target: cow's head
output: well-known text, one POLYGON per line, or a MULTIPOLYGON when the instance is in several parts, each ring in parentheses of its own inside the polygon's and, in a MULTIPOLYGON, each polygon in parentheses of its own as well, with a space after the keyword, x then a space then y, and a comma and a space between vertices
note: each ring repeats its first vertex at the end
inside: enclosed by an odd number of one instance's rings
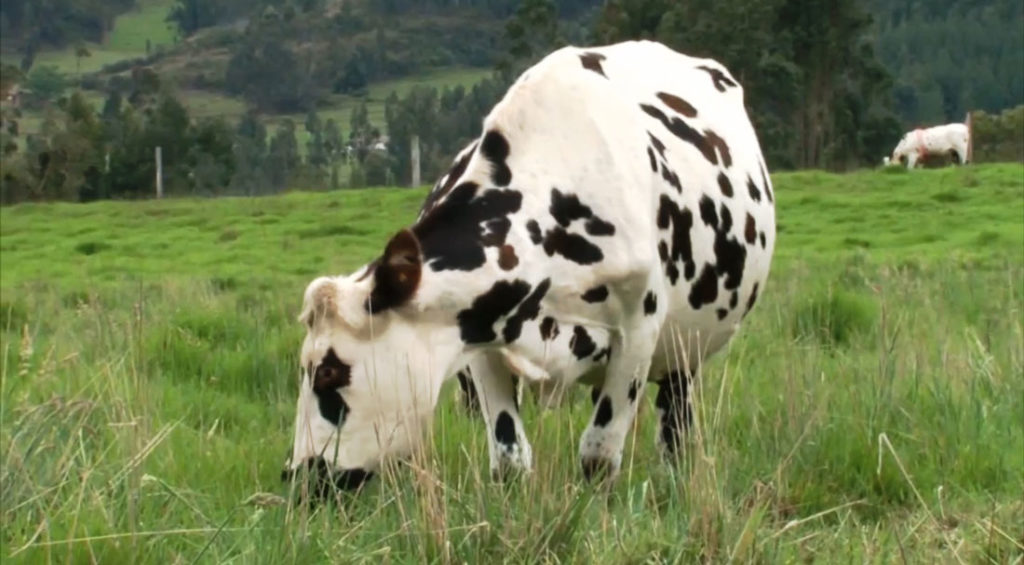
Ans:
POLYGON ((910 144, 909 134, 905 134, 901 139, 894 149, 890 158, 887 164, 895 164, 906 165, 910 152, 914 150, 911 143, 910 144))
POLYGON ((414 233, 403 229, 389 243, 382 257, 349 277, 317 277, 306 289, 300 319, 308 330, 300 354, 300 381, 293 448, 283 476, 288 479, 304 466, 318 473, 316 491, 323 495, 331 485, 347 489, 358 487, 387 458, 409 456, 427 428, 444 377, 462 349, 457 330, 443 327, 422 313, 413 298, 421 282, 422 267, 420 247, 414 233))

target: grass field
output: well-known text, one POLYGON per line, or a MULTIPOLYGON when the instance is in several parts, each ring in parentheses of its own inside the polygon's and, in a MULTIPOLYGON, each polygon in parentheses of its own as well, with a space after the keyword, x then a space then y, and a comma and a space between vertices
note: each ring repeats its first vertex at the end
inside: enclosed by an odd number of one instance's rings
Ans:
MULTIPOLYGON (((146 56, 146 40, 150 40, 150 47, 154 50, 161 46, 170 47, 175 39, 175 32, 165 20, 170 9, 174 5, 174 0, 140 0, 137 7, 117 17, 105 44, 86 43, 91 55, 81 59, 80 64, 76 57, 74 46, 58 50, 43 50, 36 57, 34 65, 53 65, 70 77, 76 76, 79 70, 83 73, 98 71, 104 66, 125 59, 146 56)), ((16 63, 20 57, 12 54, 3 59, 7 62, 16 63)))
POLYGON ((1024 550, 1024 167, 1019 164, 908 172, 868 171, 846 175, 806 172, 774 176, 780 230, 773 273, 760 302, 730 349, 705 367, 696 396, 697 427, 677 469, 658 462, 654 447, 653 390, 648 390, 619 481, 608 491, 585 484, 574 460, 579 436, 590 413, 589 402, 542 414, 527 400, 524 419, 535 451, 536 475, 505 486, 489 482, 484 428, 444 393, 425 456, 371 483, 361 498, 313 510, 284 503, 291 495, 278 476, 292 438, 301 292, 312 276, 349 270, 379 254, 387 234, 411 221, 425 190, 386 189, 292 194, 268 198, 31 205, 0 209, 0 242, 3 344, 0 401, 2 556, 5 563, 355 563, 490 562, 669 563, 691 562, 1020 563, 1024 550))

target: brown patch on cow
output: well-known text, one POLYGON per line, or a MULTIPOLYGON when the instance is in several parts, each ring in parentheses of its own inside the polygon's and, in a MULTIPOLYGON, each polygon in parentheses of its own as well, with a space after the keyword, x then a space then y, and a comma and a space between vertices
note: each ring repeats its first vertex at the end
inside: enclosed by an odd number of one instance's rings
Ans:
POLYGON ((580 54, 579 57, 584 68, 597 73, 607 78, 607 77, 600 62, 606 59, 605 55, 599 53, 587 52, 586 53, 580 54))
POLYGON ((691 104, 679 97, 665 92, 658 92, 657 97, 670 108, 682 115, 688 117, 693 118, 697 116, 697 111, 691 104))
POLYGON ((711 76, 714 86, 719 92, 726 92, 726 86, 732 87, 736 87, 739 85, 726 75, 722 70, 702 65, 695 67, 698 69, 705 71, 711 76))
POLYGON ((747 243, 753 245, 756 241, 757 237, 757 233, 755 221, 753 217, 748 213, 746 217, 745 234, 745 238, 747 243))
POLYGON ((419 241, 411 230, 402 229, 388 242, 383 256, 374 272, 374 287, 365 305, 366 310, 373 314, 398 306, 410 300, 418 287, 422 271, 422 253, 419 241))
POLYGON ((743 317, 745 318, 750 311, 753 307, 757 300, 759 287, 759 283, 755 283, 752 288, 752 290, 747 302, 746 308, 744 312, 743 317))
POLYGON ((732 197, 734 193, 733 188, 731 182, 727 176, 721 171, 718 176, 718 183, 721 191, 724 196, 728 197, 732 197))
POLYGON ((649 132, 648 131, 649 138, 652 144, 663 160, 665 157, 665 146, 663 142, 658 138, 649 132))
POLYGON ((498 264, 500 268, 506 271, 512 270, 514 268, 518 265, 519 261, 514 249, 511 245, 506 244, 501 247, 499 251, 498 264))
POLYGON ((723 165, 728 168, 731 167, 732 161, 730 149, 724 140, 714 132, 710 130, 705 130, 704 137, 709 144, 718 152, 721 157, 723 165))

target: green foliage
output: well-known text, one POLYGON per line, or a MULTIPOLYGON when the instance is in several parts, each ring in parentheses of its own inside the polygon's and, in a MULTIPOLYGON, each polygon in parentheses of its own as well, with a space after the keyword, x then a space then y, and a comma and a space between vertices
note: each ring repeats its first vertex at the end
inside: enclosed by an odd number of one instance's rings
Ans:
POLYGON ((133 7, 136 0, 52 0, 41 2, 34 0, 5 0, 0 6, 0 32, 8 42, 13 42, 22 46, 30 62, 25 68, 30 67, 35 51, 44 46, 62 47, 81 41, 99 41, 105 38, 111 27, 115 17, 133 7))
POLYGON ((813 2, 780 0, 752 3, 745 0, 686 0, 674 3, 661 0, 611 0, 604 6, 595 27, 595 36, 600 43, 645 38, 658 40, 685 53, 713 58, 724 64, 744 87, 747 105, 772 169, 809 168, 843 169, 877 161, 877 156, 888 152, 901 131, 887 99, 889 78, 876 59, 867 37, 871 24, 859 1, 813 2))
POLYGON ((28 75, 26 83, 26 87, 32 94, 35 99, 43 101, 53 101, 60 97, 68 86, 66 78, 55 66, 47 65, 42 65, 34 68, 28 75))
POLYGON ((292 121, 286 119, 277 130, 270 142, 267 158, 266 172, 269 176, 270 186, 277 190, 281 190, 286 187, 290 174, 296 170, 300 164, 294 124, 292 121))
POLYGON ((1011 109, 1004 110, 1000 115, 990 114, 983 111, 972 112, 972 129, 973 157, 976 162, 990 162, 1011 161, 1024 162, 1024 103, 1011 109))
POLYGON ((853 291, 838 288, 806 298, 804 303, 800 305, 794 314, 795 322, 795 338, 816 340, 825 346, 848 345, 853 339, 871 335, 877 323, 877 308, 871 299, 853 291))
POLYGON ((188 36, 203 28, 212 26, 220 22, 223 15, 223 2, 207 0, 177 0, 167 15, 166 21, 174 24, 183 36, 188 36))
POLYGON ((503 56, 499 62, 498 67, 508 78, 517 75, 564 42, 560 35, 559 30, 557 9, 553 0, 524 0, 516 10, 513 16, 505 23, 504 40, 506 45, 503 56))
POLYGON ((992 113, 1021 104, 1024 100, 1024 36, 1024 5, 1014 0, 940 0, 926 5, 902 0, 865 0, 876 18, 877 44, 880 58, 896 79, 894 92, 897 111, 907 128, 963 120, 967 111, 982 110, 992 113))
POLYGON ((427 179, 439 178, 451 163, 454 153, 472 139, 479 135, 480 117, 486 115, 503 95, 509 84, 510 77, 503 73, 496 73, 491 77, 480 81, 468 90, 460 86, 442 89, 419 87, 411 89, 405 96, 390 95, 385 104, 385 118, 390 139, 388 147, 391 157, 392 171, 397 182, 404 184, 411 181, 411 142, 414 135, 420 136, 422 178, 427 179))
POLYGON ((277 24, 260 22, 253 27, 235 50, 227 68, 225 80, 229 92, 241 96, 260 110, 280 112, 302 112, 311 108, 315 99, 315 93, 311 78, 290 47, 283 43, 273 29, 277 24))

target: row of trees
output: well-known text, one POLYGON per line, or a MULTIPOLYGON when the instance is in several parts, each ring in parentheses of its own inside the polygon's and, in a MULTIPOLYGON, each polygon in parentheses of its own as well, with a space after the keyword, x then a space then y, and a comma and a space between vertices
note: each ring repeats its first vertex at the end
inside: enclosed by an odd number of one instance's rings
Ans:
POLYGON ((271 6, 267 6, 248 21, 246 28, 229 43, 232 54, 224 74, 224 88, 230 94, 241 97, 260 111, 289 113, 309 111, 317 102, 333 94, 363 95, 371 82, 415 74, 425 69, 450 66, 489 66, 495 52, 495 36, 501 29, 493 24, 474 23, 461 19, 435 21, 428 19, 398 20, 389 28, 381 23, 381 18, 346 1, 334 16, 325 19, 318 12, 297 13, 290 16, 271 6), (452 33, 463 23, 475 32, 466 36, 452 33))
POLYGON ((371 148, 379 139, 380 131, 370 123, 365 105, 353 110, 348 141, 344 141, 340 124, 310 111, 302 125, 285 118, 271 128, 254 112, 248 112, 233 124, 222 117, 193 119, 185 106, 151 74, 141 71, 133 73, 130 91, 113 90, 99 110, 78 90, 46 109, 40 133, 21 136, 19 111, 6 109, 0 117, 3 127, 0 133, 0 203, 55 199, 81 201, 110 198, 150 198, 155 192, 154 147, 162 149, 164 187, 167 194, 214 195, 254 195, 275 193, 294 185, 316 189, 391 183, 386 155, 371 148), (306 138, 304 151, 300 150, 299 134, 306 138))
MULTIPOLYGON (((772 170, 799 168, 843 169, 878 163, 881 155, 887 155, 908 126, 898 118, 893 78, 876 55, 871 43, 872 22, 865 5, 856 0, 766 0, 756 3, 739 0, 607 0, 592 30, 596 44, 635 38, 657 39, 685 53, 716 58, 725 64, 745 87, 746 102, 772 170)), ((479 133, 479 119, 491 108, 519 72, 565 41, 564 23, 557 19, 559 7, 553 0, 524 0, 506 26, 499 72, 470 91, 459 89, 415 89, 402 98, 388 99, 387 125, 391 138, 391 163, 394 177, 405 183, 410 179, 409 142, 417 135, 422 147, 425 179, 441 174, 456 151, 479 133)), ((1022 159, 1023 105, 997 116, 976 112, 976 160, 1022 159)), ((954 105, 927 123, 963 120, 967 109, 954 105)), ((961 0, 945 0, 951 13, 971 15, 974 9, 961 0)), ((881 16, 907 22, 915 19, 895 13, 881 16)), ((1008 83, 1021 79, 1024 74, 1018 69, 1008 83)), ((1024 103, 1024 97, 1017 95, 1016 104, 1024 103)))
POLYGON ((116 16, 132 8, 136 0, 4 0, 0 4, 0 40, 8 44, 19 44, 26 58, 31 61, 36 51, 45 47, 62 47, 84 41, 102 42, 110 30, 116 16))
MULTIPOLYGON (((204 194, 263 194, 291 186, 310 188, 408 183, 411 176, 410 149, 413 138, 419 139, 424 182, 443 174, 455 152, 478 134, 481 120, 522 70, 553 49, 580 35, 580 20, 559 19, 568 10, 586 13, 587 1, 522 0, 500 30, 483 38, 452 37, 434 30, 436 48, 472 53, 498 51, 494 75, 470 88, 414 88, 402 97, 392 94, 385 102, 385 123, 371 124, 364 105, 353 111, 345 144, 338 124, 312 113, 327 83, 336 92, 361 93, 369 81, 410 72, 432 52, 416 52, 431 30, 432 15, 406 29, 400 18, 390 32, 372 23, 388 10, 423 13, 452 4, 479 11, 504 9, 502 1, 440 0, 414 5, 398 0, 369 8, 354 2, 343 2, 331 18, 318 17, 323 3, 287 1, 284 9, 263 3, 235 46, 224 76, 227 88, 248 101, 252 109, 239 123, 190 119, 184 106, 164 89, 156 72, 144 67, 106 82, 109 95, 102 112, 93 112, 79 93, 50 108, 41 136, 19 137, 17 117, 4 116, 3 202, 49 198, 81 199, 146 196, 153 191, 152 148, 163 146, 168 192, 204 194), (312 112, 301 126, 284 119, 271 134, 258 115, 270 112, 312 112), (312 38, 331 31, 340 39, 325 51, 312 38), (381 137, 380 125, 391 135, 387 153, 370 149, 381 137), (299 135, 309 139, 299 152, 299 135)), ((882 10, 905 0, 632 0, 607 0, 594 15, 587 42, 606 43, 633 38, 655 38, 681 51, 722 61, 745 86, 745 99, 772 169, 809 168, 841 169, 879 162, 909 125, 899 119, 901 76, 895 81, 873 49, 874 27, 867 8, 899 30, 918 20, 914 10, 882 10)), ((981 142, 975 158, 991 153, 1018 159, 1021 144, 999 141, 1020 131, 1018 111, 997 117, 979 113, 978 122, 981 142)), ((955 15, 981 9, 979 0, 940 0, 941 8, 955 15)), ((58 82, 39 68, 28 76, 38 94, 58 82)))
POLYGON ((1015 0, 866 0, 874 15, 879 57, 894 77, 894 109, 907 124, 925 124, 961 118, 967 111, 978 109, 995 112, 1024 102, 1024 2, 1015 0))

